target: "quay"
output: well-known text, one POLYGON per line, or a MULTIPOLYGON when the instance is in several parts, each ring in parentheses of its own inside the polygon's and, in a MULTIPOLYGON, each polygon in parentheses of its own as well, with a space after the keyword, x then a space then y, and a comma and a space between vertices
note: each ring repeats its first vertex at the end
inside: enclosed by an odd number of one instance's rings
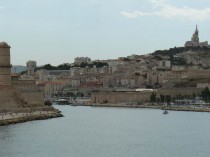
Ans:
POLYGON ((134 102, 127 102, 125 103, 96 103, 90 104, 92 103, 80 104, 70 104, 73 106, 83 106, 100 107, 117 107, 134 108, 139 108, 156 109, 163 109, 175 111, 183 111, 200 112, 210 112, 210 106, 204 106, 186 105, 172 105, 164 106, 163 108, 163 104, 153 103, 148 103, 138 104, 134 102))

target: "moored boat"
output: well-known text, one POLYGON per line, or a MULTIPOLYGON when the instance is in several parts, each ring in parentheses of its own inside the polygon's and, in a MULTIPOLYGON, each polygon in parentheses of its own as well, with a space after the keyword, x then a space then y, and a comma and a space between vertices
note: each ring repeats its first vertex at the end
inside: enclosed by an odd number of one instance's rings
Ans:
POLYGON ((164 109, 163 114, 168 114, 168 112, 169 111, 165 110, 164 109))
POLYGON ((55 102, 55 103, 59 105, 69 105, 70 103, 68 99, 58 99, 53 101, 55 102))

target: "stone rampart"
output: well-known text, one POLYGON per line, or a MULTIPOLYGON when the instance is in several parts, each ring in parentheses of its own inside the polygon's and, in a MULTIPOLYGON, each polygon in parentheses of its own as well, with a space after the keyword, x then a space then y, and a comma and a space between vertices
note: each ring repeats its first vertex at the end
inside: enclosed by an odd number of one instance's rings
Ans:
POLYGON ((17 98, 16 93, 16 89, 10 86, 0 86, 0 108, 16 108, 20 107, 20 100, 17 98))
POLYGON ((7 86, 1 85, 0 88, 0 108, 12 108, 31 107, 40 107, 44 106, 44 91, 35 86, 30 86, 19 88, 21 87, 13 86, 7 86))
MULTIPOLYGON (((142 92, 106 92, 92 93, 91 96, 91 103, 98 103, 103 104, 110 103, 117 103, 132 102, 141 103, 148 102, 150 101, 150 97, 152 93, 153 92, 144 91, 142 92)), ((161 93, 163 95, 168 95, 175 98, 181 95, 182 96, 190 97, 194 95, 200 95, 200 94, 203 89, 193 88, 193 87, 191 88, 162 88, 156 91, 154 91, 157 95, 157 97, 160 97, 161 93)))
POLYGON ((150 98, 151 92, 105 92, 101 93, 92 93, 91 98, 92 103, 113 103, 130 102, 145 102, 150 100, 150 98))
POLYGON ((157 91, 157 95, 159 96, 160 94, 165 95, 170 95, 172 97, 176 97, 180 95, 185 96, 190 96, 188 97, 195 95, 200 95, 200 94, 203 89, 196 88, 192 87, 188 87, 184 88, 162 88, 157 91))

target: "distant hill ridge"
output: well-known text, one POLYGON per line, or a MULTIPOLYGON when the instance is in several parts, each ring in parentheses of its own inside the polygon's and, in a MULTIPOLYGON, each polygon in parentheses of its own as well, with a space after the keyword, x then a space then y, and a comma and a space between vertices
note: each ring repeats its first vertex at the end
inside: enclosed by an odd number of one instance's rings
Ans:
POLYGON ((166 58, 171 61, 173 65, 193 65, 200 66, 204 68, 210 68, 210 48, 206 47, 201 47, 197 46, 199 47, 177 47, 171 48, 167 50, 158 50, 151 54, 155 59, 159 60, 166 59, 166 58))
POLYGON ((18 65, 14 65, 13 67, 12 65, 11 72, 14 73, 20 73, 24 71, 26 71, 26 66, 18 65))
POLYGON ((206 47, 173 47, 175 48, 171 48, 167 50, 157 50, 153 53, 152 54, 153 56, 158 55, 168 56, 173 55, 179 54, 187 51, 194 51, 209 52, 210 54, 210 48, 206 47))

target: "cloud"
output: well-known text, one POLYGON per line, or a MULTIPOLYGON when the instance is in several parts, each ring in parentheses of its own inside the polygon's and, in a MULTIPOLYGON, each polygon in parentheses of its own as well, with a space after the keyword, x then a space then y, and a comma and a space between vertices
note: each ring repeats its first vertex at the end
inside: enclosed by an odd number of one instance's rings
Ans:
POLYGON ((170 4, 165 0, 150 0, 150 2, 152 6, 154 9, 154 11, 150 12, 145 12, 136 10, 131 12, 123 11, 121 13, 122 15, 128 18, 136 18, 146 16, 155 16, 164 18, 169 19, 178 19, 194 21, 199 21, 210 20, 210 7, 205 8, 201 9, 192 8, 186 7, 178 7, 170 4))
POLYGON ((132 12, 127 12, 125 11, 121 12, 122 15, 128 18, 137 18, 143 16, 148 16, 152 14, 150 13, 138 11, 137 10, 132 12))
POLYGON ((149 1, 153 6, 155 8, 164 6, 168 3, 167 0, 149 0, 149 1))

